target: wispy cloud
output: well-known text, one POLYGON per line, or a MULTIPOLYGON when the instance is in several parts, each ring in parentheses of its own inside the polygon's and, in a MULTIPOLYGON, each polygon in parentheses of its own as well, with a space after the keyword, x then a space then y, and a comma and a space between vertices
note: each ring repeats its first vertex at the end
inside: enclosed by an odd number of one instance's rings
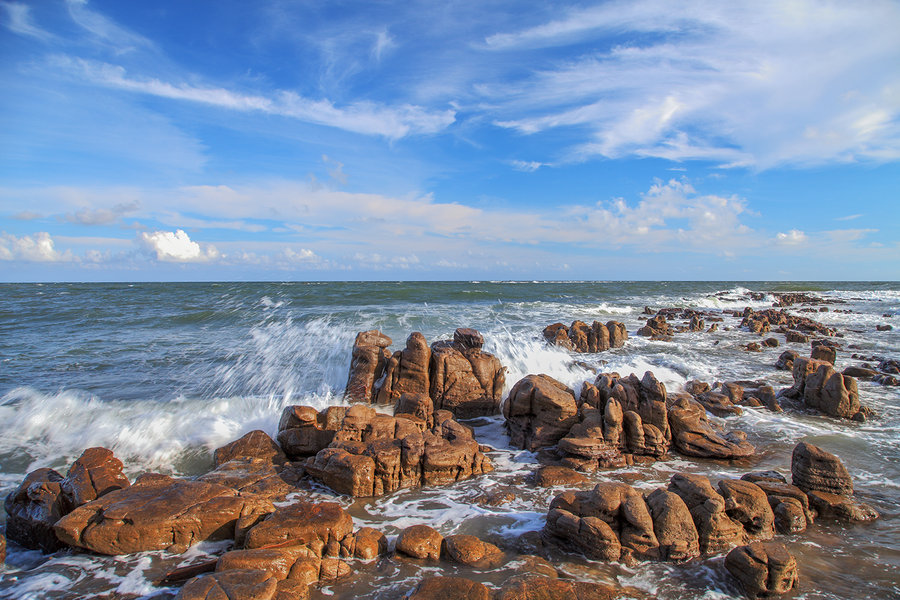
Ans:
POLYGON ((861 214, 851 214, 853 215, 849 215, 841 217, 835 218, 835 220, 840 221, 848 221, 857 219, 865 215, 861 214))
POLYGON ((800 245, 806 243, 809 239, 805 232, 794 229, 786 233, 781 232, 776 235, 776 242, 783 245, 800 245))
POLYGON ((69 15, 75 23, 91 34, 93 38, 99 42, 107 45, 118 54, 127 53, 139 48, 154 48, 154 44, 149 39, 121 26, 97 11, 90 10, 88 0, 65 0, 69 15))
POLYGON ((4 25, 11 31, 18 34, 27 36, 38 39, 45 42, 53 40, 55 36, 49 32, 39 27, 32 19, 29 6, 15 2, 1 2, 0 7, 6 14, 7 19, 4 20, 4 25))
POLYGON ((110 208, 82 208, 72 213, 68 213, 63 217, 67 222, 84 225, 108 225, 114 223, 119 222, 124 215, 135 212, 140 208, 140 204, 136 202, 129 202, 127 203, 119 203, 110 208))

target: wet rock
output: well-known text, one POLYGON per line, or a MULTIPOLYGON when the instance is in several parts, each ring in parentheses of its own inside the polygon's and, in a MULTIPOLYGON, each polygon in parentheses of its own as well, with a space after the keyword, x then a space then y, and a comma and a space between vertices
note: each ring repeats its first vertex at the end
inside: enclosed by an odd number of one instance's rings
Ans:
POLYGON ((403 393, 429 393, 430 385, 429 369, 431 360, 431 351, 424 336, 418 332, 414 332, 407 337, 406 346, 403 350, 395 352, 387 363, 382 386, 376 391, 376 401, 383 404, 392 403, 403 393))
POLYGON ((41 550, 45 552, 53 552, 66 546, 56 537, 52 526, 65 514, 66 504, 62 496, 62 482, 64 478, 57 472, 48 468, 42 468, 29 473, 18 487, 5 498, 6 523, 6 536, 27 548, 41 550))
POLYGON ((655 534, 659 543, 659 550, 660 560, 683 561, 692 559, 700 556, 698 533, 688 508, 679 495, 662 489, 657 489, 647 496, 645 500, 653 521, 655 534))
POLYGON ((721 552, 746 542, 747 535, 741 523, 731 518, 726 512, 726 503, 724 498, 714 490, 708 479, 705 476, 679 473, 671 478, 668 489, 682 498, 689 509, 697 529, 700 548, 702 552, 711 554, 721 552))
POLYGON ((261 600, 273 600, 276 594, 277 586, 276 578, 264 571, 255 569, 235 569, 196 577, 185 584, 176 596, 176 600, 218 600, 222 599, 261 600))
POLYGON ((718 489, 725 502, 725 510, 729 517, 742 524, 750 539, 759 540, 771 539, 774 535, 774 525, 775 517, 765 492, 757 485, 749 481, 733 479, 731 480, 723 480, 718 483, 718 489))
POLYGON ((808 343, 811 336, 795 331, 787 331, 785 335, 786 337, 786 342, 791 343, 808 343))
POLYGON ((849 495, 853 493, 853 485, 852 480, 846 468, 838 457, 806 442, 800 442, 795 447, 792 454, 791 468, 793 484, 808 494, 812 491, 821 491, 839 495, 849 495))
POLYGON ((388 542, 386 537, 382 532, 370 527, 361 527, 354 535, 352 549, 347 553, 353 557, 365 560, 370 560, 386 554, 388 549, 388 542))
POLYGON ((855 502, 852 498, 846 495, 840 495, 821 491, 813 490, 808 495, 811 507, 817 512, 820 518, 830 518, 848 522, 863 522, 875 520, 879 516, 876 510, 867 504, 855 502))
POLYGON ((673 446, 681 453, 689 456, 726 459, 747 457, 753 455, 755 451, 754 447, 746 441, 746 435, 741 432, 732 432, 723 436, 714 431, 708 421, 704 407, 695 401, 682 398, 668 409, 668 421, 671 428, 673 446))
POLYGON ((659 314, 647 320, 646 325, 642 327, 637 331, 637 335, 658 339, 663 339, 670 338, 674 335, 674 331, 664 315, 659 314))
POLYGON ((345 397, 352 402, 373 402, 375 398, 375 384, 383 375, 387 364, 391 357, 391 353, 387 349, 392 343, 391 338, 376 330, 371 330, 358 333, 353 346, 350 370, 345 393, 345 397))
POLYGON ((846 377, 853 377, 859 379, 872 379, 879 374, 876 370, 859 366, 847 366, 841 373, 846 377))
POLYGON ((5 562, 6 554, 6 537, 0 532, 0 566, 5 562))
POLYGON ((787 482, 786 477, 777 471, 770 470, 766 471, 752 472, 743 474, 740 479, 756 483, 760 482, 783 483, 787 482))
POLYGON ((534 475, 535 484, 540 487, 571 486, 577 486, 587 484, 590 479, 570 468, 559 466, 543 466, 538 469, 534 475))
POLYGON ((323 502, 317 503, 303 501, 281 507, 267 516, 247 532, 244 544, 245 549, 252 549, 278 545, 290 541, 291 545, 308 549, 308 556, 338 556, 340 543, 352 533, 353 529, 352 517, 338 504, 333 502, 323 502))
POLYGON ((331 407, 327 413, 320 413, 311 407, 295 405, 286 407, 283 411, 280 419, 277 439, 287 456, 295 459, 314 455, 326 447, 332 442, 336 431, 343 419, 346 407, 331 407))
POLYGON ((829 362, 799 357, 794 361, 793 370, 794 385, 781 393, 792 399, 801 399, 805 405, 834 417, 851 418, 863 409, 860 405, 856 379, 837 372, 829 362))
POLYGON ((454 344, 463 349, 473 349, 480 350, 484 344, 484 339, 480 332, 474 329, 468 328, 457 328, 454 333, 454 344))
POLYGON ((491 600, 492 595, 490 589, 482 584, 462 577, 434 576, 422 580, 413 592, 407 599, 412 600, 491 600))
POLYGON ((619 590, 607 584, 566 580, 538 575, 524 574, 512 578, 506 581, 501 589, 496 592, 493 600, 553 600, 557 599, 586 600, 611 600, 619 596, 619 590))
POLYGON ((406 414, 412 415, 424 422, 426 427, 431 428, 434 424, 434 403, 430 396, 426 394, 407 393, 399 397, 395 406, 395 416, 406 414))
POLYGON ((725 559, 725 567, 740 583, 746 595, 751 598, 766 597, 786 594, 798 585, 799 578, 796 560, 782 543, 756 541, 744 546, 736 548, 729 552, 725 559))
POLYGON ((112 555, 145 551, 162 550, 179 553, 196 542, 234 538, 237 519, 248 515, 270 512, 273 508, 270 502, 252 497, 242 497, 233 489, 223 486, 199 481, 181 480, 158 474, 144 474, 130 487, 110 492, 95 500, 76 509, 58 521, 53 528, 58 538, 66 544, 83 548, 97 553, 112 555))
POLYGON ((569 350, 575 350, 574 346, 568 334, 568 327, 561 323, 555 323, 545 327, 542 333, 543 336, 550 344, 562 347, 569 350))
POLYGON ((890 331, 893 329, 892 325, 888 324, 881 324, 876 326, 876 330, 879 331, 890 331))
POLYGON ((253 430, 240 438, 220 448, 216 449, 214 453, 215 465, 217 467, 233 459, 246 459, 250 458, 263 459, 281 465, 287 460, 283 451, 269 435, 260 430, 253 430))
POLYGON ((694 397, 706 410, 715 415, 720 417, 735 416, 739 416, 744 413, 739 406, 735 406, 731 399, 727 395, 713 391, 711 391, 694 397))
POLYGON ((286 495, 295 491, 303 472, 288 466, 281 466, 273 464, 269 459, 248 458, 231 460, 221 465, 216 469, 197 478, 198 481, 216 484, 231 488, 245 496, 252 495, 274 501, 282 501, 286 495))
POLYGON ((439 560, 441 553, 443 538, 433 527, 422 525, 414 525, 403 530, 399 535, 396 542, 396 551, 407 556, 420 559, 439 560))
POLYGON ((558 381, 546 375, 529 375, 515 384, 504 407, 504 415, 512 446, 533 451, 552 446, 565 436, 577 421, 578 409, 573 391, 558 381))
POLYGON ((773 510, 776 529, 782 533, 791 533, 803 530, 814 521, 814 516, 806 493, 796 486, 780 481, 764 481, 760 480, 755 482, 758 487, 764 491, 773 510))
POLYGON ((544 530, 545 537, 556 540, 566 546, 582 552, 589 558, 606 561, 618 561, 621 555, 621 545, 618 537, 611 527, 605 521, 593 516, 581 516, 563 508, 553 508, 551 504, 544 530))
POLYGON ((798 352, 791 350, 784 350, 779 357, 775 364, 775 368, 779 370, 793 370, 794 362, 799 355, 798 352))
POLYGON ((436 409, 450 410, 457 418, 470 418, 498 413, 505 382, 505 369, 497 358, 491 354, 481 350, 484 341, 476 330, 466 329, 454 337, 462 341, 434 343, 431 348, 430 383, 429 392, 436 409))
POLYGON ((834 365, 836 360, 836 350, 834 346, 823 340, 813 340, 811 343, 811 358, 814 360, 821 360, 834 365))
POLYGON ((481 569, 495 568, 504 562, 505 557, 503 551, 495 545, 482 541, 478 537, 470 535, 451 535, 444 538, 442 544, 442 556, 450 561, 481 569))
POLYGON ((763 346, 768 347, 778 347, 779 343, 777 339, 772 337, 765 339, 762 343, 763 346))

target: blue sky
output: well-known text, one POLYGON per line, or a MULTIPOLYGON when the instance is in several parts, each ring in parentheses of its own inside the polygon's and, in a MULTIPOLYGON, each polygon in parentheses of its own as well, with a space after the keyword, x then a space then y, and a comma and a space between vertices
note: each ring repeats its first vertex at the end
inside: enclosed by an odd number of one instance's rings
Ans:
POLYGON ((894 1, 610 2, 315 2, 0 0, 0 281, 94 280, 643 279, 900 279, 900 3, 894 1))

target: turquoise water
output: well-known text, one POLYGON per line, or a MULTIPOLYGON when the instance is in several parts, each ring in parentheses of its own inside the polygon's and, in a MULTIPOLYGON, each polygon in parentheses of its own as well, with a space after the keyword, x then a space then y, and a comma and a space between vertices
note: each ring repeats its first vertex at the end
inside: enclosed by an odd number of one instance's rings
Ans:
MULTIPOLYGON (((673 343, 653 342, 632 335, 645 319, 643 307, 681 306, 712 311, 771 306, 772 296, 750 301, 747 292, 809 291, 838 302, 851 313, 826 312, 810 316, 844 332, 838 366, 852 365, 851 352, 900 359, 900 282, 350 282, 346 283, 0 284, 0 493, 9 493, 29 470, 47 465, 62 470, 87 447, 101 445, 115 450, 132 476, 149 469, 191 476, 211 467, 210 450, 258 427, 274 433, 282 406, 299 403, 322 407, 340 402, 356 332, 376 328, 391 336, 397 349, 411 331, 421 331, 430 342, 451 336, 457 326, 473 327, 483 332, 487 346, 508 368, 507 389, 528 373, 546 373, 576 387, 597 369, 623 373, 652 371, 673 391, 689 380, 765 379, 777 388, 789 385, 791 377, 771 367, 783 347, 755 354, 740 349, 752 336, 736 329, 709 334, 679 334, 673 343), (539 333, 546 324, 577 319, 624 322, 632 336, 625 348, 577 358, 544 344, 539 333), (894 323, 894 331, 875 332, 880 323, 894 323)), ((792 410, 778 415, 753 409, 727 421, 727 427, 745 430, 760 450, 755 468, 789 468, 791 447, 800 439, 810 439, 842 457, 857 480, 859 494, 884 514, 875 525, 842 528, 825 524, 786 541, 802 559, 803 598, 889 597, 899 593, 895 573, 900 564, 900 392, 868 382, 860 382, 861 399, 876 409, 876 419, 863 425, 792 410)), ((479 437, 496 448, 497 472, 480 480, 437 490, 405 491, 377 501, 352 503, 355 518, 391 531, 416 521, 437 524, 444 533, 475 531, 489 537, 514 537, 540 528, 551 491, 525 490, 517 479, 534 469, 534 456, 509 450, 499 417, 478 422, 479 437), (490 509, 471 501, 477 490, 509 488, 519 494, 511 506, 490 509)), ((122 597, 134 598, 157 594, 142 575, 155 556, 118 560, 68 555, 45 560, 13 546, 6 569, 0 575, 0 597, 73 598, 116 584, 122 597)), ((583 578, 611 578, 671 598, 731 597, 735 595, 716 558, 689 566, 650 565, 634 570, 566 557, 568 572, 583 578)), ((339 596, 363 595, 393 597, 422 574, 410 569, 371 573, 364 568, 353 583, 327 589, 339 596)), ((634 477, 651 487, 666 480, 674 469, 726 476, 750 469, 678 460, 594 478, 634 477)))

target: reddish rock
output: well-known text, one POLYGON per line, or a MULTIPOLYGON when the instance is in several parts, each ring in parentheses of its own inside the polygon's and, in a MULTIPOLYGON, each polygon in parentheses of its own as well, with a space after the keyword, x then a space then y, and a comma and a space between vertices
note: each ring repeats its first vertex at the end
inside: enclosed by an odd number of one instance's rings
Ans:
POLYGON ((799 578, 796 560, 782 543, 756 541, 744 546, 736 548, 729 552, 725 559, 725 567, 739 582, 747 596, 754 598, 786 594, 798 585, 799 578))
POLYGON ((647 320, 646 325, 642 327, 637 331, 637 335, 654 338, 661 339, 669 338, 674 335, 674 331, 668 323, 664 315, 659 314, 647 320))
POLYGON ((589 479, 583 475, 570 468, 559 466, 543 466, 538 469, 534 475, 535 484, 540 487, 571 486, 577 486, 589 483, 589 479))
POLYGON ((238 569, 203 575, 187 582, 178 593, 175 600, 220 600, 231 599, 252 600, 274 600, 277 588, 277 579, 263 570, 238 569))
POLYGON ((499 567, 504 561, 505 557, 503 551, 495 545, 482 541, 478 537, 470 535, 451 535, 443 538, 442 553, 443 557, 450 561, 481 569, 489 569, 499 567))
POLYGON ((811 347, 811 359, 824 361, 834 365, 836 360, 836 350, 834 347, 819 340, 813 340, 811 347))
POLYGON ((345 407, 330 407, 327 412, 320 413, 313 408, 308 406, 293 405, 285 408, 281 415, 277 437, 278 442, 288 457, 297 458, 311 456, 328 446, 333 440, 335 432, 344 418, 345 407))
POLYGON ((800 356, 798 352, 791 350, 784 350, 779 357, 774 366, 779 370, 793 370, 794 361, 800 356))
POLYGON ((830 518, 848 522, 863 522, 875 520, 879 516, 876 510, 867 504, 855 502, 850 496, 834 494, 813 489, 808 496, 810 505, 821 518, 830 518))
MULTIPOLYGON (((431 349, 430 394, 437 409, 448 410, 460 418, 470 418, 498 413, 505 382, 505 369, 496 357, 475 347, 459 343, 436 342, 431 349)), ((467 334, 460 337, 471 342, 471 335, 467 334)))
POLYGON ((810 339, 808 335, 798 332, 790 330, 786 332, 786 341, 789 343, 808 343, 810 339))
POLYGON ((440 558, 442 546, 443 538, 434 528, 426 525, 414 525, 403 530, 397 538, 396 547, 397 552, 414 558, 436 560, 440 558))
POLYGON ((490 589, 480 583, 460 577, 434 576, 422 580, 413 592, 407 599, 412 600, 491 600, 492 595, 490 589))
POLYGON ((382 532, 370 527, 362 527, 354 535, 352 552, 348 553, 354 557, 364 560, 370 560, 386 554, 388 549, 388 542, 386 537, 382 532))
POLYGON ((430 396, 426 394, 407 393, 400 396, 397 401, 394 412, 396 416, 403 414, 408 414, 422 420, 429 429, 434 426, 434 403, 430 396))
POLYGON ((76 509, 58 521, 53 528, 57 537, 65 543, 102 554, 126 554, 136 552, 158 550, 181 552, 191 545, 201 541, 234 538, 236 521, 243 516, 272 511, 271 503, 252 497, 244 498, 231 488, 199 481, 181 480, 158 474, 147 474, 138 478, 131 487, 110 492, 98 499, 76 509))
POLYGON ((709 412, 717 416, 723 417, 732 416, 740 416, 743 412, 741 408, 735 405, 727 395, 713 391, 709 391, 694 398, 709 412))
POLYGON ((6 539, 4 535, 0 532, 0 566, 5 562, 6 554, 6 539))
MULTIPOLYGON (((605 521, 593 516, 582 517, 564 508, 555 508, 551 505, 547 518, 544 530, 544 535, 560 542, 564 545, 580 551, 590 558, 605 561, 618 561, 621 555, 621 544, 615 531, 605 521)), ((576 507, 567 504, 571 509, 576 507)))
POLYGON ((345 396, 350 402, 373 402, 375 398, 375 384, 383 375, 386 367, 391 357, 391 353, 387 349, 392 343, 391 338, 376 330, 371 330, 357 334, 352 351, 352 356, 345 396))
POLYGON ((767 540, 774 537, 774 524, 775 518, 766 493, 757 485, 748 481, 734 479, 719 481, 718 489, 724 500, 726 514, 734 520, 742 524, 750 539, 757 540, 767 540))
POLYGON ((565 436, 578 419, 578 407, 572 390, 556 380, 546 375, 528 375, 517 383, 512 389, 504 406, 504 415, 512 446, 533 451, 552 446, 565 436))
POLYGON ((308 547, 315 556, 324 556, 327 545, 338 543, 352 533, 353 529, 352 517, 338 504, 333 502, 314 503, 310 502, 299 502, 278 509, 248 531, 244 546, 248 549, 259 548, 280 544, 289 541, 294 545, 308 547))
POLYGON ((283 451, 269 435, 260 430, 255 430, 246 434, 239 439, 215 450, 214 457, 216 467, 234 459, 246 459, 250 458, 263 459, 279 465, 286 461, 286 457, 283 451))
POLYGON ((6 523, 6 536, 27 548, 41 550, 45 552, 53 552, 65 546, 56 536, 52 526, 65 514, 66 504, 62 497, 62 482, 64 478, 54 470, 47 468, 42 468, 29 473, 18 487, 5 498, 6 523))
POLYGON ((747 536, 742 524, 729 517, 725 509, 726 503, 723 497, 715 491, 705 476, 680 473, 672 476, 668 490, 680 496, 689 509, 697 530, 701 552, 712 554, 720 552, 746 542, 747 536))
POLYGON ((654 524, 654 531, 658 540, 660 560, 681 561, 690 560, 700 555, 698 533, 688 508, 679 495, 662 489, 657 489, 646 497, 646 502, 654 524))
POLYGON ((503 583, 503 587, 495 593, 494 600, 561 600, 565 599, 578 600, 612 600, 619 596, 620 591, 611 585, 591 582, 572 581, 532 574, 524 574, 512 578, 503 583))
POLYGON ((746 435, 736 431, 723 436, 714 431, 708 421, 704 408, 698 402, 681 398, 668 410, 668 421, 671 428, 673 446, 684 455, 698 457, 728 459, 749 457, 754 454, 755 448, 746 441, 746 435))
POLYGON ((799 357, 794 361, 793 370, 794 385, 782 393, 789 398, 800 399, 808 406, 832 416, 843 418, 853 418, 864 409, 860 406, 856 379, 835 371, 833 365, 828 362, 799 357))
POLYGON ((288 466, 280 466, 272 463, 270 459, 248 458, 231 460, 221 465, 216 469, 197 478, 198 481, 220 485, 231 488, 245 496, 251 495, 273 501, 282 501, 286 495, 294 491, 302 476, 301 472, 288 466))
POLYGON ((792 454, 791 468, 793 484, 802 490, 808 493, 815 490, 841 495, 850 495, 853 491, 853 485, 852 480, 846 468, 838 457, 806 442, 800 442, 795 447, 792 454))
POLYGON ((393 403, 395 399, 404 393, 429 393, 430 384, 429 369, 431 358, 431 351, 424 336, 418 332, 413 332, 407 339, 405 348, 401 351, 395 352, 387 364, 382 387, 377 391, 376 400, 380 403, 393 403))

